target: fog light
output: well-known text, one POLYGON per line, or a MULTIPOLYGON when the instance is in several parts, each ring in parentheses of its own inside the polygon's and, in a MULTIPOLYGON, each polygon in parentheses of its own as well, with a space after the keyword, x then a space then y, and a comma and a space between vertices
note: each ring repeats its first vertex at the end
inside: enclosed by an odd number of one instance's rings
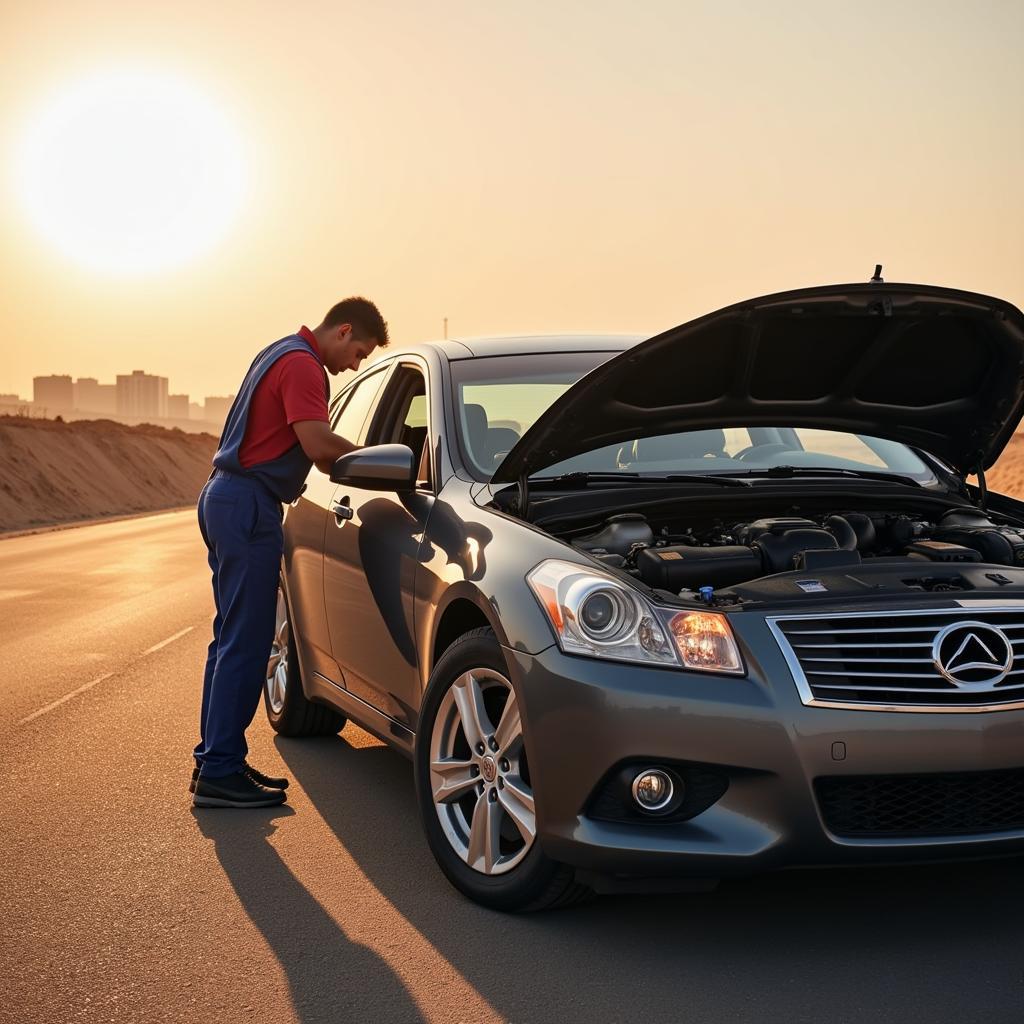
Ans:
POLYGON ((667 773, 659 769, 644 769, 636 775, 632 784, 632 794, 638 805, 645 811, 657 811, 667 806, 672 799, 674 791, 672 779, 667 773))

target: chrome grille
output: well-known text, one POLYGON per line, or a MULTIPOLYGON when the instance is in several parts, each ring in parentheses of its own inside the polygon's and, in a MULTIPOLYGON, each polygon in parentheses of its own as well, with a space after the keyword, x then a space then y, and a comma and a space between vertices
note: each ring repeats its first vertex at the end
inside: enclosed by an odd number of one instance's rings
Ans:
POLYGON ((900 710, 930 709, 951 711, 1024 707, 1024 605, 974 608, 965 600, 960 607, 950 608, 770 617, 767 621, 786 658, 805 704, 900 710), (1009 645, 1011 663, 1002 678, 990 684, 984 682, 985 671, 975 672, 981 682, 953 681, 940 670, 935 653, 937 639, 947 626, 974 623, 984 639, 984 626, 1000 629, 1009 645))

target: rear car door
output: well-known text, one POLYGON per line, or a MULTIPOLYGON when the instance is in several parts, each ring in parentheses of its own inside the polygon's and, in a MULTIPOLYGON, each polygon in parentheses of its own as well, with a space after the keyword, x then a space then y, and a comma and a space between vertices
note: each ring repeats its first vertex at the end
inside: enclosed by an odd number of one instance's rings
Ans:
POLYGON ((419 701, 418 662, 413 617, 415 580, 426 521, 435 498, 429 467, 430 437, 427 364, 411 355, 397 361, 373 415, 367 444, 400 443, 410 445, 421 468, 416 490, 402 493, 338 486, 332 499, 338 508, 351 510, 351 518, 335 517, 326 534, 324 569, 325 603, 333 655, 343 670, 346 687, 356 696, 409 729, 414 729, 419 701))

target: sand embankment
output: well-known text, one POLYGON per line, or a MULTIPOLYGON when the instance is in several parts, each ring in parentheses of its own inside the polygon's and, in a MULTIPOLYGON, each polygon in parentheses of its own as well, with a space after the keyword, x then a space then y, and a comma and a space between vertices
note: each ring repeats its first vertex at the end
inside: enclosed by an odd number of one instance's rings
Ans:
POLYGON ((193 505, 208 475, 217 440, 209 434, 195 434, 146 424, 132 427, 105 420, 66 422, 5 416, 0 417, 0 532, 193 505))
POLYGON ((990 490, 1016 498, 1024 498, 1024 434, 1014 434, 998 461, 986 475, 986 482, 990 490))

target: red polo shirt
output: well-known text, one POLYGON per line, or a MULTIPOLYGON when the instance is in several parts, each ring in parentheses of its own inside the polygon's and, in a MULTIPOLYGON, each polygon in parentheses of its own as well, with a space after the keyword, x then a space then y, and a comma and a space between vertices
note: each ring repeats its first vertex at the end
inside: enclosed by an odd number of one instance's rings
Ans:
POLYGON ((292 424, 298 421, 313 420, 329 422, 328 404, 321 358, 315 335, 303 325, 297 333, 308 342, 317 354, 316 358, 304 351, 290 352, 276 360, 258 384, 252 396, 244 437, 239 452, 239 459, 244 468, 276 458, 299 442, 292 424))

